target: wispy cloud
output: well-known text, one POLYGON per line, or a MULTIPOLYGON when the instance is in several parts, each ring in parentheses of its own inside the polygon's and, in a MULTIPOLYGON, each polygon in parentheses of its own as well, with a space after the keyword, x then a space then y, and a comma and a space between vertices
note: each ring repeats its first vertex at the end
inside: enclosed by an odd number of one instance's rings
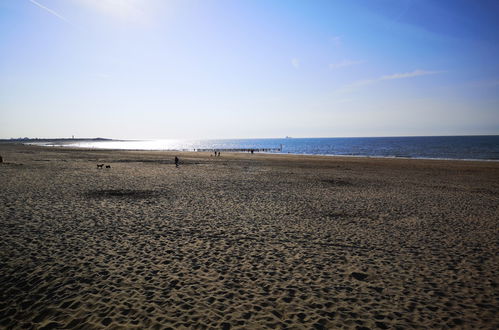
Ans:
POLYGON ((300 63, 300 62, 298 58, 293 58, 292 60, 291 58, 291 63, 293 67, 297 69, 298 67, 299 69, 300 63))
POLYGON ((67 19, 52 9, 49 8, 45 6, 34 0, 29 0, 31 3, 46 11, 67 23, 72 24, 67 19))
POLYGON ((427 75, 442 73, 444 71, 436 71, 418 70, 414 70, 414 71, 406 73, 398 73, 390 75, 380 77, 378 80, 385 80, 400 79, 409 78, 427 75))
POLYGON ((333 70, 336 69, 347 67, 360 64, 365 63, 365 61, 359 60, 343 60, 343 61, 336 63, 329 64, 329 68, 333 70))
POLYGON ((389 80, 402 79, 411 78, 428 75, 443 73, 445 71, 439 71, 419 70, 419 69, 411 72, 403 73, 397 73, 389 75, 385 75, 374 79, 370 79, 360 80, 347 85, 343 87, 335 92, 342 93, 346 93, 351 92, 358 88, 365 86, 374 84, 382 81, 389 80))

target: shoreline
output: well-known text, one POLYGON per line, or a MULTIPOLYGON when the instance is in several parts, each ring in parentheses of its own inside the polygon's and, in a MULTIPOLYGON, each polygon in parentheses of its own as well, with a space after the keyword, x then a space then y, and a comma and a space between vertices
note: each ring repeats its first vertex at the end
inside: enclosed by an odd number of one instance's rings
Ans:
MULTIPOLYGON (((255 152, 255 154, 276 155, 308 156, 317 157, 328 157, 351 158, 380 159, 392 159, 415 160, 424 160, 447 161, 477 162, 499 162, 499 159, 478 159, 444 158, 422 157, 412 157, 390 156, 380 156, 358 155, 349 155, 327 154, 288 153, 284 152, 255 152)), ((26 145, 47 148, 63 148, 79 150, 93 150, 116 151, 152 152, 163 152, 172 153, 176 152, 185 153, 208 153, 208 151, 185 150, 163 149, 132 149, 100 148, 79 147, 75 146, 53 145, 54 146, 32 144, 30 143, 14 142, 26 145)), ((248 152, 238 152, 230 151, 226 152, 222 151, 225 154, 248 154, 248 152)))
POLYGON ((27 140, 19 142, 44 145, 49 144, 53 146, 75 144, 70 147, 95 147, 110 150, 118 149, 123 150, 195 151, 207 151, 214 150, 224 152, 244 152, 253 150, 260 152, 307 155, 322 155, 327 156, 393 158, 458 160, 499 161, 499 135, 472 135, 468 136, 421 136, 401 137, 323 138, 271 139, 219 139, 193 140, 177 139, 155 140, 123 140, 101 139, 102 141, 91 139, 61 139, 52 139, 42 142, 38 140, 27 140))

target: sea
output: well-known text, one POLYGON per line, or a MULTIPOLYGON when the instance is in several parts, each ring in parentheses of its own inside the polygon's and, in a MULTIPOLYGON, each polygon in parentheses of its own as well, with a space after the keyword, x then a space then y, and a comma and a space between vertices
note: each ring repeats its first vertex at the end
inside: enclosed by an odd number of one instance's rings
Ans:
POLYGON ((197 151, 238 149, 242 151, 252 149, 258 152, 263 152, 291 154, 341 156, 434 159, 487 160, 499 161, 499 135, 482 135, 480 136, 432 136, 410 137, 364 137, 332 138, 288 138, 245 139, 193 140, 106 140, 102 139, 64 140, 53 140, 46 142, 36 142, 31 144, 50 146, 65 146, 101 149, 160 150, 197 151))

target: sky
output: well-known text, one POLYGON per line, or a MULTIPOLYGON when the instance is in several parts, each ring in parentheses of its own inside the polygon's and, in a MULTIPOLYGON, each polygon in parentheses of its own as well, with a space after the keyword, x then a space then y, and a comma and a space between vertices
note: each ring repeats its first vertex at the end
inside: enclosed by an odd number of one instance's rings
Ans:
POLYGON ((41 138, 76 137, 101 137, 123 139, 179 139, 383 136, 499 134, 499 0, 326 0, 0 0, 0 138, 35 137, 41 138))

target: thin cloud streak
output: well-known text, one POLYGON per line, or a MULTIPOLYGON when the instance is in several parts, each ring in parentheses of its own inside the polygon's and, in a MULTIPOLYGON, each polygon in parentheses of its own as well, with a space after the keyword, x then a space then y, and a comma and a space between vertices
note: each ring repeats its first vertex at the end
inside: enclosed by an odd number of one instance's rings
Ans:
POLYGON ((53 15, 69 24, 72 24, 66 18, 59 14, 55 11, 41 4, 34 0, 29 0, 31 3, 48 12, 53 15))
POLYGON ((412 78, 422 76, 437 74, 445 72, 443 71, 439 71, 419 70, 419 69, 411 72, 403 73, 396 73, 391 75, 387 75, 374 79, 359 80, 343 87, 336 91, 338 93, 346 93, 351 92, 360 87, 371 85, 377 83, 381 81, 390 80, 412 78))
POLYGON ((378 80, 384 80, 401 79, 414 77, 441 73, 444 71, 436 71, 418 70, 414 70, 416 71, 405 73, 398 73, 390 75, 380 77, 378 80))

